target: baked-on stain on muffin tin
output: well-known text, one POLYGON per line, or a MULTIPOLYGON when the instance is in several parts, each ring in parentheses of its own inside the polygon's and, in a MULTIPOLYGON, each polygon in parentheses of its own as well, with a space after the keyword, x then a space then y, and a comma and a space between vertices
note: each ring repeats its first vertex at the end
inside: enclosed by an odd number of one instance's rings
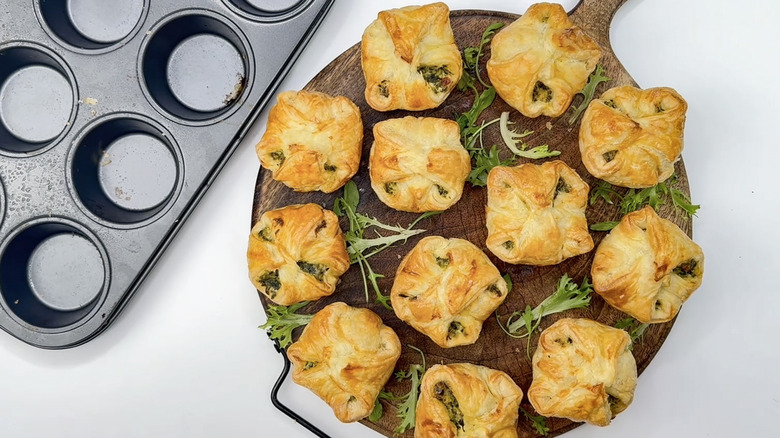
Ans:
POLYGON ((0 3, 0 328, 23 341, 42 348, 66 348, 84 343, 105 329, 129 300, 237 146, 331 6, 334 0, 11 0, 0 3))

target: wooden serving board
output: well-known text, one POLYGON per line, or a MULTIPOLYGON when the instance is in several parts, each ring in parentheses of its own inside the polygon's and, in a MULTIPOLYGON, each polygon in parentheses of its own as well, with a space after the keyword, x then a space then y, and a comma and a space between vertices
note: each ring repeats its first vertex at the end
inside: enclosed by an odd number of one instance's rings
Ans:
MULTIPOLYGON (((437 235, 467 239, 482 249, 502 273, 510 273, 514 287, 498 311, 503 320, 514 311, 535 306, 554 291, 561 276, 566 273, 579 283, 589 274, 594 252, 571 258, 556 266, 540 267, 506 264, 491 254, 485 247, 487 233, 485 222, 486 189, 466 185, 461 201, 442 214, 421 222, 418 227, 429 231, 400 246, 395 246, 371 258, 370 262, 375 271, 386 276, 378 283, 384 294, 389 294, 400 259, 424 236, 437 235)), ((313 313, 330 303, 339 301, 373 310, 398 334, 403 345, 413 345, 425 351, 428 366, 439 363, 469 362, 505 371, 526 392, 532 380, 531 362, 526 355, 526 340, 510 338, 501 330, 493 316, 485 321, 481 336, 474 345, 443 349, 396 317, 394 313, 373 302, 366 302, 360 270, 353 266, 343 276, 333 295, 308 305, 302 312, 313 313)), ((379 121, 410 115, 455 119, 457 113, 469 111, 473 101, 473 93, 454 91, 440 108, 420 112, 396 111, 381 113, 369 108, 364 98, 365 83, 360 64, 360 43, 344 52, 312 79, 304 89, 349 97, 361 109, 364 126, 364 143, 360 170, 354 178, 360 190, 361 200, 358 211, 375 217, 385 223, 407 225, 419 215, 394 211, 381 203, 370 187, 367 158, 373 141, 372 126, 379 121)), ((573 126, 567 124, 571 109, 559 118, 525 118, 497 97, 493 105, 484 112, 480 120, 492 120, 499 117, 502 111, 510 111, 510 120, 517 122, 518 132, 529 128, 535 133, 526 139, 531 146, 546 144, 563 153, 557 158, 565 161, 592 187, 597 181, 582 165, 578 147, 579 122, 573 126)), ((619 85, 637 85, 617 59, 609 44, 609 24, 615 12, 626 0, 583 0, 570 14, 572 19, 600 44, 604 51, 601 62, 612 80, 599 86, 597 96, 607 89, 619 85)), ((334 199, 342 194, 341 189, 334 194, 298 193, 272 180, 270 172, 260 170, 257 180, 252 219, 253 225, 264 211, 289 205, 312 202, 332 209, 334 199)), ((478 46, 483 32, 493 22, 510 23, 519 17, 510 13, 470 10, 452 11, 451 21, 458 47, 478 46)), ((542 321, 540 332, 561 317, 586 317, 610 325, 627 316, 607 305, 595 292, 589 307, 547 317, 542 321)), ((640 372, 646 368, 673 327, 671 323, 652 325, 633 352, 640 372)), ((384 403, 384 415, 376 424, 364 420, 365 425, 389 437, 399 422, 392 404, 384 403)), ((587 209, 588 223, 620 219, 619 207, 599 202, 587 209)), ((692 230, 691 222, 668 204, 660 208, 659 214, 674 222, 690 235, 692 230)), ((497 123, 484 131, 485 146, 498 144, 504 159, 512 154, 503 144, 497 123)), ((548 418, 549 436, 557 436, 580 425, 565 419, 548 418)), ((396 370, 407 369, 410 363, 420 363, 420 355, 405 346, 396 370)), ((517 429, 521 438, 538 436, 529 422, 521 414, 517 429)), ((684 164, 680 161, 676 165, 677 187, 689 194, 684 164)), ((408 393, 409 381, 399 383, 392 377, 386 388, 398 395, 408 393)), ((490 56, 490 48, 482 58, 482 77, 487 78, 484 64, 490 56)), ((592 232, 596 246, 607 233, 592 232)), ((539 334, 532 335, 531 353, 535 349, 539 334)), ((525 398, 521 407, 533 413, 530 403, 525 398)), ((264 307, 273 304, 260 295, 264 307)), ((348 230, 346 220, 342 220, 342 229, 348 230)), ((413 437, 413 430, 405 433, 405 437, 413 437)), ((530 161, 520 158, 518 164, 530 161)))

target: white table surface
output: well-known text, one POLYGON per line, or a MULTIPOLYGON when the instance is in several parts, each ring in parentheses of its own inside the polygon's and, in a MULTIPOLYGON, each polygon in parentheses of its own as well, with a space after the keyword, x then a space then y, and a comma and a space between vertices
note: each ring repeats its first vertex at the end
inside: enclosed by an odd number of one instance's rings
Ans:
MULTIPOLYGON (((780 159, 776 130, 780 122, 779 1, 629 0, 614 19, 611 37, 616 54, 641 87, 672 86, 689 102, 684 155, 694 201, 703 206, 695 222, 695 239, 706 253, 705 283, 683 308, 670 336, 639 381, 634 403, 607 428, 582 426, 565 437, 780 437, 776 422, 780 414, 780 294, 777 283, 780 204, 777 164, 780 159)), ((269 393, 282 361, 258 325, 266 320, 259 301, 247 278, 245 254, 255 179, 259 166, 253 147, 265 128, 265 112, 121 316, 104 334, 79 348, 44 352, 0 332, 0 437, 142 437, 155 436, 218 437, 307 437, 312 435, 277 411, 270 403, 269 393)), ((300 89, 331 60, 360 39, 363 30, 380 9, 405 5, 404 1, 339 0, 279 90, 300 89)), ((335 437, 374 437, 379 435, 359 424, 341 425, 324 404, 308 392, 288 382, 282 398, 308 415, 335 437)), ((523 13, 530 0, 451 1, 451 9, 481 8, 523 13)), ((577 0, 566 0, 563 4, 570 10, 577 0)))

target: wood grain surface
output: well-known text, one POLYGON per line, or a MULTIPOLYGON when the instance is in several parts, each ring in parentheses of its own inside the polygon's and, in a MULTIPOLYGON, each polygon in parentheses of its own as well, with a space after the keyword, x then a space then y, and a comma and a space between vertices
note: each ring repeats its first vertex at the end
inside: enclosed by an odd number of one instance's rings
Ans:
MULTIPOLYGON (((386 276, 378 282, 384 294, 389 294, 400 259, 425 235, 465 238, 485 251, 501 272, 510 274, 514 287, 497 311, 503 320, 514 311, 535 306, 554 291, 559 279, 565 272, 579 283, 589 272, 595 251, 569 259, 558 265, 546 267, 512 265, 502 262, 486 249, 485 242, 487 234, 485 223, 486 189, 466 185, 462 199, 443 214, 422 221, 418 227, 429 231, 401 246, 395 246, 369 259, 375 271, 386 276)), ((428 366, 439 363, 469 362, 505 371, 526 392, 532 380, 531 362, 526 355, 526 340, 513 339, 504 334, 493 317, 486 320, 479 340, 474 345, 443 349, 396 317, 393 312, 365 299, 360 271, 354 265, 343 277, 334 294, 304 308, 303 312, 312 313, 337 300, 374 310, 400 336, 403 345, 413 345, 425 351, 428 366)), ((375 217, 388 224, 408 225, 418 215, 395 211, 381 203, 371 189, 368 173, 368 156, 373 139, 372 126, 379 121, 408 115, 437 117, 453 119, 459 114, 470 110, 474 94, 454 91, 440 108, 419 112, 397 111, 382 113, 369 108, 364 98, 365 83, 360 64, 360 43, 346 51, 314 77, 305 89, 346 96, 360 107, 364 124, 364 144, 360 170, 354 179, 360 189, 361 199, 358 211, 375 217)), ((503 111, 510 111, 510 120, 517 122, 519 130, 530 129, 535 133, 526 139, 530 146, 545 144, 563 153, 559 156, 592 187, 597 181, 582 165, 578 147, 579 122, 572 127, 568 123, 572 108, 559 118, 525 118, 497 97, 493 105, 484 112, 480 120, 494 120, 503 111)), ((597 96, 607 89, 619 85, 636 84, 617 59, 609 44, 609 24, 615 12, 626 0, 584 0, 570 14, 571 18, 602 46, 604 52, 600 64, 604 66, 611 81, 599 86, 597 96)), ((252 223, 265 211, 286 205, 313 202, 331 209, 334 200, 342 191, 327 195, 322 193, 298 193, 272 180, 270 172, 260 170, 256 185, 252 223)), ((469 10, 452 11, 451 20, 458 47, 477 46, 486 27, 495 22, 511 23, 519 16, 510 13, 469 10)), ((610 325, 627 316, 607 305, 595 292, 589 307, 547 317, 542 321, 540 332, 561 317, 586 317, 610 325)), ((643 341, 633 348, 639 372, 646 368, 671 330, 673 322, 651 326, 646 332, 643 341)), ((620 219, 619 207, 600 202, 588 207, 586 214, 589 223, 620 219)), ((376 423, 364 421, 365 425, 389 437, 399 422, 393 405, 384 402, 384 416, 376 423)), ((676 223, 691 236, 692 223, 669 204, 659 208, 659 215, 676 223)), ((548 418, 549 436, 557 436, 580 425, 565 419, 548 418)), ((485 130, 485 146, 498 144, 504 159, 512 154, 502 143, 497 124, 485 130)), ((396 369, 408 369, 409 363, 420 363, 419 354, 405 346, 396 369)), ((520 437, 538 436, 529 422, 521 414, 517 429, 520 437)), ((399 383, 392 377, 386 388, 398 396, 409 391, 409 381, 399 383)), ((681 159, 677 164, 678 188, 689 194, 685 169, 681 159)), ((592 232, 596 246, 607 233, 592 232)), ((483 64, 490 58, 489 49, 482 59, 483 78, 488 78, 483 64)), ((538 331, 530 340, 532 354, 538 340, 538 331)), ((534 411, 525 397, 521 407, 532 413, 534 411)), ((401 436, 413 437, 413 429, 401 436)), ((264 307, 270 303, 261 295, 264 307)), ((530 161, 520 157, 518 164, 530 161)), ((342 230, 349 225, 342 219, 342 230)), ((577 97, 572 106, 580 102, 577 97)))

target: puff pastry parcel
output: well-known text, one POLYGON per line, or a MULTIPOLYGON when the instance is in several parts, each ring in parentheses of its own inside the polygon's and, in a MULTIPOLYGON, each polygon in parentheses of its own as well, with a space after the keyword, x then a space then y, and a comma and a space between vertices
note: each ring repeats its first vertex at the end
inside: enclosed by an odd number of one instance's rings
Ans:
POLYGON ((332 97, 321 92, 298 91, 287 91, 278 95, 276 105, 270 110, 266 131, 256 147, 256 151, 263 167, 271 171, 274 179, 299 192, 319 191, 330 193, 343 186, 358 170, 362 150, 363 128, 359 108, 344 96, 332 97))
POLYGON ((704 256, 701 248, 673 223, 658 216, 652 208, 648 206, 643 209, 626 215, 621 221, 603 240, 596 251, 591 271, 594 289, 607 303, 645 323, 656 323, 668 321, 675 317, 682 305, 701 284, 704 268, 704 256))
POLYGON ((379 316, 367 309, 351 307, 340 301, 327 306, 318 312, 304 330, 299 339, 288 348, 287 354, 293 366, 292 378, 294 382, 311 390, 329 405, 338 419, 343 422, 353 422, 368 416, 373 409, 376 398, 391 375, 401 352, 401 345, 398 337, 392 329, 384 324, 379 316))
POLYGON ((431 236, 423 239, 409 252, 398 267, 391 293, 392 307, 397 316, 417 330, 426 335, 443 348, 473 344, 479 336, 483 323, 507 297, 508 287, 498 270, 480 249, 468 241, 456 238, 448 239, 438 236, 431 236))
POLYGON ((563 318, 542 332, 532 361, 533 371, 533 381, 528 390, 528 397, 535 410, 541 415, 567 418, 573 421, 583 421, 600 426, 607 426, 613 417, 627 408, 632 402, 637 376, 636 362, 630 350, 631 340, 627 332, 587 319, 563 318))
POLYGON ((683 149, 683 130, 685 126, 685 116, 688 106, 684 99, 671 88, 652 88, 644 91, 627 85, 608 90, 598 99, 594 99, 585 111, 580 128, 580 151, 583 163, 591 175, 615 185, 634 188, 651 187, 668 178, 674 173, 674 163, 679 159, 683 149))
POLYGON ((486 367, 464 363, 447 365, 435 365, 426 371, 421 382, 420 397, 417 403, 415 433, 415 438, 441 437, 464 438, 469 437, 492 438, 517 438, 517 424, 522 391, 506 373, 486 367))
POLYGON ((595 246, 589 233, 585 213, 589 187, 576 172, 559 159, 538 165, 528 163, 514 167, 494 167, 489 174, 487 182, 488 194, 486 225, 488 229, 487 246, 498 258, 509 263, 535 265, 551 265, 559 263, 567 258, 588 252, 595 246))
POLYGON ((583 89, 601 56, 601 50, 597 43, 588 36, 570 20, 564 9, 558 4, 540 3, 530 6, 524 15, 497 33, 491 43, 492 55, 487 64, 488 75, 497 92, 504 101, 527 117, 537 117, 541 115, 556 117, 564 113, 575 95, 583 89))
POLYGON ((333 293, 339 278, 349 267, 349 259, 346 249, 346 243, 335 214, 315 204, 290 205, 280 209, 265 212, 251 230, 247 255, 250 279, 258 290, 275 303, 283 305, 288 305, 307 300, 315 300, 333 293))
POLYGON ((379 111, 387 111, 396 109, 423 110, 437 107, 443 102, 460 80, 462 72, 462 59, 451 28, 448 7, 443 3, 434 3, 422 6, 411 6, 379 12, 377 19, 368 26, 363 35, 361 44, 362 66, 366 84, 365 99, 370 106, 379 111))
POLYGON ((419 118, 409 116, 399 119, 390 119, 376 123, 373 128, 374 142, 371 149, 369 162, 371 185, 381 201, 390 207, 400 211, 415 212, 438 211, 445 210, 453 205, 460 199, 466 179, 471 170, 471 165, 468 153, 460 143, 460 130, 458 124, 451 120, 427 117, 419 118))

